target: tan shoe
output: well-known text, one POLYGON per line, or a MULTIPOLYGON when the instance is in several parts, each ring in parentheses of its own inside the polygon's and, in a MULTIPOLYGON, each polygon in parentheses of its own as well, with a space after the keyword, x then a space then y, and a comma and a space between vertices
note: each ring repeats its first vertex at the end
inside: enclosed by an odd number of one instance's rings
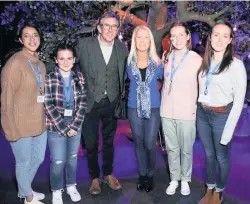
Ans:
POLYGON ((212 197, 209 203, 210 204, 221 204, 223 200, 222 192, 214 192, 212 197))
POLYGON ((214 189, 207 189, 207 191, 203 198, 197 203, 199 204, 210 204, 211 199, 212 199, 214 189))
POLYGON ((94 180, 93 178, 92 183, 89 190, 90 194, 95 195, 102 193, 101 192, 100 182, 98 178, 95 179, 94 180))
POLYGON ((103 180, 104 183, 107 183, 110 188, 114 190, 118 190, 122 188, 120 183, 114 176, 110 175, 109 176, 105 176, 103 180))

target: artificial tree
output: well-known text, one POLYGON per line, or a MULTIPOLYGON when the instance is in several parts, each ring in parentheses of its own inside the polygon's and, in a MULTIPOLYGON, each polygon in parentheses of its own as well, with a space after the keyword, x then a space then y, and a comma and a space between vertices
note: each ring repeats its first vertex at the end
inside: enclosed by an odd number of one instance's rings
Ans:
POLYGON ((1 25, 5 28, 7 32, 18 32, 18 30, 25 22, 30 21, 37 23, 43 32, 44 42, 41 48, 41 54, 44 61, 47 62, 53 61, 52 53, 55 46, 61 42, 66 42, 75 45, 79 38, 96 34, 96 28, 97 20, 101 14, 107 10, 112 10, 116 12, 121 16, 122 24, 120 37, 129 44, 133 27, 135 24, 146 24, 152 29, 159 54, 162 52, 161 45, 163 37, 168 33, 169 26, 173 20, 177 19, 188 22, 193 33, 196 33, 196 41, 195 45, 204 45, 209 27, 214 24, 215 20, 219 18, 227 20, 234 26, 236 38, 236 54, 243 59, 247 59, 250 52, 250 20, 249 16, 250 6, 250 2, 246 1, 241 2, 225 1, 218 2, 212 1, 179 1, 173 2, 157 0, 155 1, 143 1, 121 0, 116 2, 106 1, 28 1, 12 2, 5 6, 4 12, 0 14, 1 25))

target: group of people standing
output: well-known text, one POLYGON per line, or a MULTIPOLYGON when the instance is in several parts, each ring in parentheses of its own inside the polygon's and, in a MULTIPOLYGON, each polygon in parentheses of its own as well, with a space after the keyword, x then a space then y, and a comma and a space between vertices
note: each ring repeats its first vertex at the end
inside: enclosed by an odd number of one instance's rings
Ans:
POLYGON ((171 181, 166 190, 167 195, 174 195, 181 180, 181 195, 190 195, 189 183, 192 175, 192 152, 197 130, 204 147, 206 155, 207 185, 207 191, 199 204, 214 204, 221 203, 223 199, 222 194, 228 178, 230 165, 229 153, 232 136, 243 106, 246 88, 246 73, 243 63, 233 56, 234 36, 231 25, 222 21, 217 22, 212 28, 209 34, 203 59, 196 53, 191 50, 191 33, 183 22, 174 22, 170 29, 170 51, 163 54, 161 59, 157 54, 152 32, 147 26, 138 26, 134 29, 129 53, 123 43, 116 39, 120 25, 119 19, 114 13, 106 13, 100 19, 97 27, 99 35, 95 37, 80 39, 75 50, 67 45, 59 45, 54 54, 56 65, 55 69, 46 75, 45 65, 39 60, 37 52, 40 44, 41 34, 37 28, 31 25, 24 26, 20 31, 19 41, 23 44, 22 50, 14 54, 8 61, 2 70, 1 79, 2 94, 1 99, 1 122, 5 135, 11 146, 16 162, 16 175, 18 186, 18 196, 25 199, 25 204, 42 204, 45 194, 33 191, 32 182, 37 170, 44 159, 47 141, 50 152, 50 181, 53 204, 63 204, 62 193, 64 188, 63 173, 66 168, 66 192, 74 202, 80 201, 81 196, 76 187, 77 153, 82 133, 87 152, 88 168, 92 180, 89 191, 92 195, 101 193, 101 182, 107 183, 112 190, 118 190, 122 188, 119 181, 113 174, 114 147, 113 143, 118 121, 114 116, 116 107, 124 90, 124 80, 129 78, 128 117, 135 143, 135 152, 139 175, 137 186, 137 190, 149 192, 155 187, 154 181, 156 153, 156 141, 161 122, 167 149, 171 181), (102 157, 102 180, 98 161, 99 122, 100 121, 103 140, 102 157), (164 80, 161 94, 158 87, 158 80, 164 80), (80 72, 73 66, 77 60, 80 64, 80 72), (219 167, 217 172, 216 163, 219 167))

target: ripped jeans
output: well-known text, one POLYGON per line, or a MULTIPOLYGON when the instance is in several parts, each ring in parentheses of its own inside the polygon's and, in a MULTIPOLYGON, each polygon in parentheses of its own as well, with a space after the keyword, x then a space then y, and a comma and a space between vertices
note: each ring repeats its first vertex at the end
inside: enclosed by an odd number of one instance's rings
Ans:
POLYGON ((76 185, 76 178, 77 160, 77 156, 78 150, 80 143, 81 130, 79 130, 76 136, 72 137, 62 136, 59 135, 55 132, 48 132, 48 141, 50 152, 50 161, 51 159, 50 168, 50 180, 51 190, 54 191, 63 189, 63 179, 64 167, 66 167, 66 186, 76 185))

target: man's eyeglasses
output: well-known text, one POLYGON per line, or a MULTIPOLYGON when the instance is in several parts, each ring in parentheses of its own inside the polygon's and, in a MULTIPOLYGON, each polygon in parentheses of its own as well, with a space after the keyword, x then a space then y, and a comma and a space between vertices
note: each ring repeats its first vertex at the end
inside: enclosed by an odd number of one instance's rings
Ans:
POLYGON ((117 31, 119 27, 117 24, 109 25, 111 24, 100 24, 100 25, 103 29, 107 30, 111 29, 112 30, 117 31))

